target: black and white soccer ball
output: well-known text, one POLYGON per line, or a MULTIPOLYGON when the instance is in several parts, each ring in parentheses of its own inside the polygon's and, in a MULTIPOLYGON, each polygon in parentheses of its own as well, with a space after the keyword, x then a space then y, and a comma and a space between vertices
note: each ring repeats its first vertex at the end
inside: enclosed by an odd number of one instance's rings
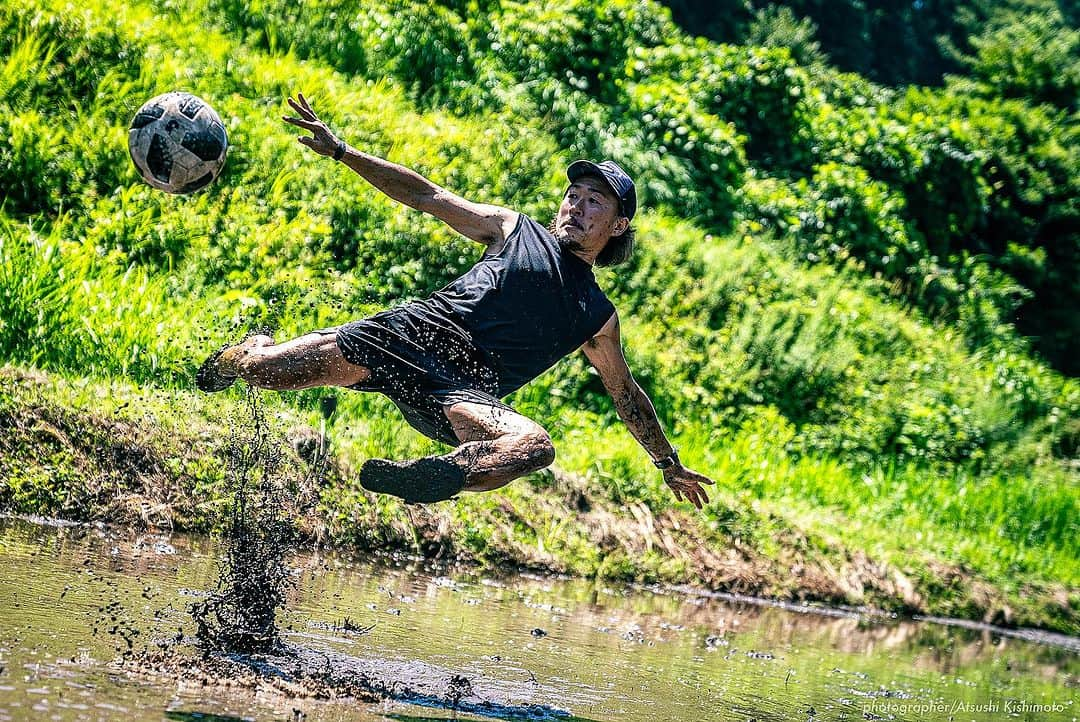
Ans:
POLYGON ((169 92, 153 98, 143 105, 134 116, 129 130, 129 149, 133 162, 145 181, 155 188, 174 194, 190 193, 206 186, 217 177, 225 161, 228 144, 226 129, 219 116, 210 105, 196 96, 185 92, 169 92))

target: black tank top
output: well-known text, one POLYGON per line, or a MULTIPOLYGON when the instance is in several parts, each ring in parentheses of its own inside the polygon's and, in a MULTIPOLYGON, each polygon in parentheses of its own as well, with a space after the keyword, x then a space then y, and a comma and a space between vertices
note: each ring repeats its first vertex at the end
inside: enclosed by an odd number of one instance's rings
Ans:
POLYGON ((590 264, 562 247, 548 230, 522 213, 513 231, 497 253, 486 252, 470 270, 426 299, 410 303, 425 315, 433 313, 457 324, 470 335, 475 346, 488 355, 499 377, 499 397, 504 396, 520 388, 597 334, 616 310, 596 283, 590 264))

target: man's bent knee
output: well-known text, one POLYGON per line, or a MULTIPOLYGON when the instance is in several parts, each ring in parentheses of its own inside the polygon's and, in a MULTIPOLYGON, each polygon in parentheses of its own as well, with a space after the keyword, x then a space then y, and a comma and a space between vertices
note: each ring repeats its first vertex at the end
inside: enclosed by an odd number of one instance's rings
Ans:
POLYGON ((461 442, 488 440, 504 437, 520 437, 537 435, 547 437, 546 431, 536 422, 508 408, 473 402, 459 402, 445 409, 445 413, 456 435, 461 442))
POLYGON ((547 432, 542 430, 522 435, 522 447, 528 460, 529 471, 535 471, 545 468, 553 463, 556 457, 556 451, 551 439, 547 432))

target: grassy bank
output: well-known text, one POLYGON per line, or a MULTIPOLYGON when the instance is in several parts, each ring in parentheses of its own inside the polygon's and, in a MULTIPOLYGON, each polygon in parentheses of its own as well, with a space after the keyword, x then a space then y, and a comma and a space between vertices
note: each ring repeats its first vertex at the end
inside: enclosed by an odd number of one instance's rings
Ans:
MULTIPOLYGON (((784 48, 723 46, 690 39, 652 2, 565 0, 557 20, 525 4, 358 3, 340 0, 297 14, 292 3, 267 2, 258 15, 233 2, 95 2, 76 11, 61 0, 14 0, 0 7, 0 134, 11 140, 0 151, 0 359, 12 365, 3 377, 0 510, 214 530, 226 501, 217 441, 243 407, 238 391, 211 400, 191 393, 193 369, 209 349, 264 327, 282 339, 430 292, 471 264, 479 250, 438 223, 387 201, 342 167, 306 154, 279 120, 285 96, 302 89, 350 143, 412 166, 474 200, 512 205, 544 221, 556 207, 565 164, 579 155, 616 156, 640 178, 639 250, 630 264, 597 276, 621 311, 628 359, 688 463, 718 480, 717 495, 702 515, 674 503, 581 357, 571 358, 512 397, 515 406, 550 429, 558 447, 557 468, 489 494, 422 511, 363 495, 351 472, 366 457, 429 454, 438 447, 408 430, 385 399, 344 394, 327 430, 333 454, 331 481, 301 518, 310 537, 374 549, 385 546, 604 577, 633 578, 1046 626, 1076 632, 1080 599, 1080 384, 1044 360, 1013 323, 1053 329, 1039 339, 1047 358, 1070 358, 1074 273, 1077 136, 1060 110, 956 82, 937 89, 889 89, 820 65, 803 67, 784 48), (232 145, 223 176, 203 194, 175 199, 138 180, 124 148, 128 122, 147 97, 181 87, 208 99, 226 120, 232 145)), ((284 424, 320 428, 319 391, 263 396, 284 424)), ((297 461, 294 483, 310 481, 310 471, 297 461)))
MULTIPOLYGON (((280 483, 292 489, 298 530, 304 540, 374 551, 402 550, 430 557, 600 578, 690 585, 783 599, 839 604, 910 613, 919 612, 1076 632, 1080 627, 1080 594, 1046 575, 1031 572, 1021 581, 1006 566, 973 553, 969 535, 949 522, 924 521, 899 537, 874 520, 876 512, 861 520, 844 510, 755 497, 740 480, 755 471, 747 465, 722 476, 707 514, 667 505, 660 483, 646 475, 633 485, 612 475, 604 459, 577 473, 559 465, 515 483, 499 494, 470 495, 431 507, 411 507, 361 490, 352 471, 368 450, 417 453, 426 442, 382 418, 369 426, 362 416, 387 410, 357 407, 365 397, 345 398, 327 427, 321 416, 265 395, 261 397, 284 455, 280 483), (327 456, 312 455, 321 445, 327 456)), ((0 504, 8 511, 184 530, 215 531, 225 522, 230 490, 224 475, 224 435, 251 419, 240 394, 209 398, 183 391, 150 391, 122 382, 93 382, 7 367, 0 372, 0 424, 5 432, 0 447, 0 504)), ((776 463, 776 472, 793 478, 830 472, 826 462, 776 463)), ((603 443, 603 434, 583 429, 555 441, 560 448, 603 443)), ((737 449, 769 443, 753 434, 736 440, 737 449)), ((910 483, 914 479, 885 478, 881 482, 910 483)), ((1076 559, 1049 560, 1064 568, 1076 559)), ((753 466, 765 468, 758 453, 753 466)))

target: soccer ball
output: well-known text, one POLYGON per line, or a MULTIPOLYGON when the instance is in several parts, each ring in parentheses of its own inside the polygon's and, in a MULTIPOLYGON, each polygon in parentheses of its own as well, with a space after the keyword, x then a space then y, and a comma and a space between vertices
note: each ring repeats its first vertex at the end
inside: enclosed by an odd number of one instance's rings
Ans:
POLYGON ((228 144, 226 130, 218 114, 203 100, 187 92, 169 92, 153 98, 144 104, 133 117, 129 133, 129 149, 133 162, 145 181, 155 188, 176 194, 186 194, 204 187, 216 178, 224 163, 228 144))

